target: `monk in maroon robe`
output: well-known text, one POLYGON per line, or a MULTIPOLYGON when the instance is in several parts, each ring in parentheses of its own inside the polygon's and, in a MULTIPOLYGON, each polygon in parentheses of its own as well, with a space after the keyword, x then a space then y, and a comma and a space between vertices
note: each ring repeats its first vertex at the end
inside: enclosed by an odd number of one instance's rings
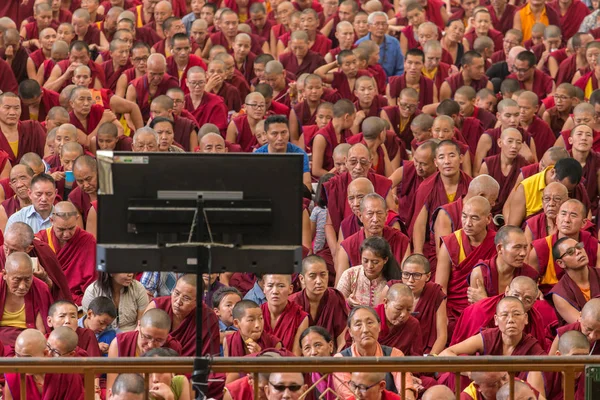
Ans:
POLYGON ((557 232, 556 219, 560 207, 568 198, 568 191, 565 186, 558 182, 553 182, 544 188, 542 200, 543 208, 542 212, 528 218, 525 222, 525 233, 530 243, 538 239, 544 238, 557 232))
POLYGON ((517 55, 515 62, 515 69, 526 72, 517 74, 512 73, 505 78, 518 80, 521 89, 534 92, 537 95, 540 102, 553 92, 554 88, 554 82, 551 77, 535 67, 538 64, 535 56, 532 52, 524 51, 517 55))
POLYGON ((577 331, 584 334, 589 348, 585 355, 600 355, 600 343, 597 343, 600 339, 597 334, 595 327, 600 321, 600 318, 598 306, 600 300, 596 298, 593 298, 585 303, 581 310, 581 315, 578 321, 573 323, 567 324, 557 328, 555 337, 549 352, 549 354, 556 354, 556 352, 559 348, 560 338, 566 333, 570 331, 577 331))
POLYGON ((418 108, 422 110, 424 106, 434 103, 434 93, 437 93, 437 87, 434 92, 434 82, 430 79, 422 75, 421 71, 424 63, 424 55, 422 51, 417 49, 412 49, 406 54, 405 65, 405 72, 403 75, 390 77, 389 84, 389 94, 392 99, 397 99, 403 89, 407 87, 407 83, 411 85, 419 84, 419 99, 418 108), (406 71, 407 63, 409 57, 411 57, 420 67, 413 72, 406 71))
POLYGON ((400 93, 396 103, 399 104, 403 104, 403 108, 398 106, 399 105, 383 107, 380 115, 383 119, 388 121, 399 139, 403 141, 406 148, 409 148, 413 139, 412 125, 414 120, 421 112, 418 107, 419 95, 413 88, 405 88, 400 93))
POLYGON ((20 99, 15 95, 11 93, 5 93, 0 96, 0 105, 10 105, 10 107, 0 107, 0 145, 0 149, 6 152, 9 156, 9 160, 13 165, 19 162, 22 156, 29 152, 34 152, 42 157, 44 155, 45 137, 45 133, 39 122, 35 121, 18 121, 21 113, 20 99))
POLYGON ((76 226, 79 215, 76 208, 69 202, 61 202, 56 204, 51 219, 53 226, 45 230, 41 230, 36 237, 49 245, 51 249, 55 252, 67 279, 75 303, 80 305, 86 288, 96 280, 96 241, 93 235, 76 226))
POLYGON ((82 328, 78 326, 78 321, 77 306, 72 302, 65 300, 60 300, 60 301, 53 303, 48 310, 48 326, 52 329, 56 329, 60 327, 66 327, 75 332, 78 338, 77 346, 86 352, 87 356, 92 357, 100 357, 103 355, 100 351, 97 339, 94 332, 90 329, 86 328, 82 328))
POLYGON ((582 164, 583 172, 583 180, 592 206, 590 211, 592 215, 596 215, 598 207, 599 189, 598 182, 600 174, 600 154, 592 150, 592 142, 594 134, 593 129, 587 125, 579 125, 572 129, 569 141, 572 145, 571 152, 574 158, 582 164))
POLYGON ((258 123, 264 119, 265 115, 265 100, 262 94, 254 92, 246 96, 246 104, 251 104, 251 106, 246 105, 246 112, 232 119, 227 130, 227 134, 226 139, 232 143, 239 144, 243 152, 251 152, 259 146, 255 133, 258 123))
MULTIPOLYGON (((202 68, 206 70, 207 66, 201 58, 193 54, 190 54, 185 65, 180 58, 176 59, 172 56, 167 57, 167 73, 172 76, 179 80, 180 88, 184 91, 185 95, 189 93, 189 89, 186 82, 187 80, 187 74, 190 68, 197 66, 202 68)), ((182 41, 184 46, 189 39, 180 38, 177 42, 178 45, 182 41)))
POLYGON ((280 339, 284 348, 299 356, 302 355, 299 342, 300 335, 309 325, 309 315, 299 306, 295 303, 290 302, 288 299, 292 291, 291 275, 273 275, 269 274, 264 276, 264 291, 267 301, 261 307, 263 313, 264 323, 264 331, 280 339))
MULTIPOLYGON (((82 376, 77 374, 53 374, 47 373, 43 375, 30 375, 28 374, 24 376, 27 399, 36 400, 67 399, 80 400, 84 399, 84 390, 82 376)), ((42 333, 33 329, 27 329, 20 334, 15 343, 15 353, 26 355, 29 357, 52 357, 48 352, 46 339, 42 333)), ((5 389, 9 391, 12 399, 21 399, 21 376, 17 373, 5 374, 6 382, 5 389)))
POLYGON ((293 71, 298 76, 304 73, 314 73, 317 69, 325 64, 325 61, 322 55, 308 48, 308 37, 304 31, 296 31, 291 36, 290 42, 293 50, 288 52, 283 53, 279 56, 279 60, 286 70, 293 71))
POLYGON ((218 126, 224 137, 227 129, 228 111, 222 98, 217 95, 205 91, 205 86, 201 83, 206 81, 206 73, 199 67, 193 67, 188 71, 187 84, 190 89, 190 93, 185 96, 185 109, 191 113, 200 127, 207 123, 212 123, 218 126))
POLYGON ((124 41, 118 40, 118 41, 111 43, 111 59, 100 64, 106 78, 106 88, 114 92, 116 92, 117 82, 122 74, 132 66, 129 60, 129 55, 130 45, 124 41))
POLYGON ((33 265, 31 259, 27 254, 20 252, 16 252, 8 256, 4 266, 4 279, 0 280, 0 307, 3 311, 0 317, 2 319, 7 316, 7 311, 16 314, 25 314, 18 318, 24 318, 24 325, 14 326, 4 326, 0 328, 0 339, 5 345, 13 346, 18 335, 25 329, 36 329, 45 334, 48 330, 47 322, 48 310, 52 302, 52 298, 47 285, 33 276, 33 265), (25 293, 24 294, 21 287, 12 281, 18 281, 16 277, 29 277, 25 293), (11 304, 16 309, 7 308, 7 304, 11 304))
POLYGON ((462 216, 463 228, 449 235, 442 238, 442 244, 438 252, 437 267, 435 281, 443 287, 448 296, 448 307, 449 333, 450 336, 461 313, 468 305, 467 295, 468 287, 467 278, 476 264, 479 260, 493 257, 496 253, 494 242, 495 231, 487 229, 491 219, 491 207, 488 201, 480 196, 475 196, 467 201, 463 207, 462 216))
POLYGON ((578 32, 583 20, 590 12, 590 11, 583 1, 573 0, 567 3, 560 3, 558 0, 547 2, 547 5, 554 8, 559 15, 560 27, 563 40, 563 43, 570 39, 574 34, 578 32))
POLYGON ((289 297, 289 301, 298 305, 308 314, 310 327, 316 325, 325 328, 335 338, 336 348, 340 348, 345 342, 345 335, 348 312, 346 301, 343 295, 337 290, 333 288, 327 287, 329 279, 329 274, 325 260, 318 256, 313 255, 304 259, 302 265, 302 272, 299 276, 304 288, 303 290, 294 294, 289 297))
POLYGON ((495 4, 488 5, 487 8, 490 13, 492 25, 496 30, 502 32, 506 32, 510 29, 512 29, 514 17, 517 8, 514 4, 505 3, 502 7, 502 3, 498 4, 494 3, 495 4))
POLYGON ((225 357, 242 357, 251 354, 255 354, 268 349, 278 349, 282 348, 280 339, 264 330, 264 322, 262 319, 262 311, 261 307, 251 300, 242 300, 234 306, 232 313, 234 325, 237 330, 234 334, 226 336, 223 351, 225 357))
POLYGON ((18 83, 12 70, 10 65, 4 60, 0 58, 0 76, 4 77, 0 82, 0 89, 3 93, 7 92, 18 93, 18 83))
POLYGON ((29 79, 22 82, 19 86, 19 96, 21 100, 21 120, 24 121, 28 120, 45 121, 48 115, 48 112, 54 107, 59 106, 59 94, 53 91, 40 87, 36 80, 29 79))
POLYGON ((463 70, 449 76, 440 87, 440 100, 452 98, 457 89, 466 85, 471 86, 477 92, 484 88, 492 89, 492 85, 484 73, 484 69, 482 69, 480 65, 484 65, 484 58, 478 53, 474 51, 469 51, 463 56, 462 63, 463 70))
POLYGON ((60 92, 71 82, 72 72, 69 68, 72 64, 76 63, 88 66, 91 72, 91 79, 89 84, 89 88, 101 88, 106 86, 106 78, 100 65, 96 64, 90 57, 90 52, 87 43, 80 41, 73 41, 70 47, 69 58, 56 63, 56 64, 50 71, 50 63, 45 70, 50 74, 44 85, 45 88, 60 92))
POLYGON ((542 158, 545 152, 554 145, 556 137, 548 124, 536 115, 538 96, 532 92, 524 92, 519 96, 518 103, 519 107, 523 110, 520 115, 520 124, 527 134, 534 139, 536 151, 536 156, 538 160, 542 158))

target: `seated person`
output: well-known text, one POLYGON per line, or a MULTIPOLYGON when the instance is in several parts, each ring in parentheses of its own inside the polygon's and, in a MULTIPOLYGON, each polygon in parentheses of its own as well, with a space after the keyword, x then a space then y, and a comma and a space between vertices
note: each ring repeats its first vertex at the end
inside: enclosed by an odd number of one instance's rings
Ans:
POLYGON ((250 300, 242 300, 233 307, 233 319, 234 325, 237 329, 233 335, 227 336, 223 347, 223 353, 225 357, 242 357, 248 354, 258 353, 269 348, 281 348, 281 343, 278 338, 264 331, 264 323, 263 314, 260 306, 250 300))
POLYGON ((227 337, 233 335, 238 329, 234 324, 233 315, 232 311, 235 305, 242 300, 241 292, 234 287, 225 286, 218 289, 213 295, 213 309, 219 320, 220 341, 221 347, 221 353, 222 355, 223 346, 227 337))
MULTIPOLYGON (((155 373, 150 374, 148 395, 151 400, 167 399, 180 400, 191 400, 192 398, 190 382, 185 375, 175 375, 171 373, 155 373)), ((181 355, 174 350, 169 348, 154 348, 142 354, 142 357, 177 357, 181 355)))
POLYGON ((92 330, 96 336, 101 354, 107 356, 110 343, 116 336, 116 330, 112 328, 112 324, 117 316, 117 310, 113 302, 110 298, 103 296, 98 296, 89 303, 87 311, 78 321, 78 327, 92 330))
POLYGON ((79 327, 77 323, 77 306, 70 301, 60 300, 51 305, 48 311, 48 316, 47 320, 49 328, 56 330, 59 327, 67 327, 77 334, 76 345, 80 348, 85 351, 86 355, 92 357, 97 357, 101 356, 98 343, 95 334, 91 329, 79 327))

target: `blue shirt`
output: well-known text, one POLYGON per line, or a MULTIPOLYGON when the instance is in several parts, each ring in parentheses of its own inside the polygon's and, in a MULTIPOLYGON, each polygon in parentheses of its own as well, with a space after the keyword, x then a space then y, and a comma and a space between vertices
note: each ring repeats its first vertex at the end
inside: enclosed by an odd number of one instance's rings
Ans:
MULTIPOLYGON (((103 343, 110 345, 112 341, 116 336, 117 332, 109 326, 99 334, 95 334, 98 342, 103 343)), ((85 328, 84 320, 86 319, 87 315, 83 314, 85 315, 78 320, 78 327, 85 328)), ((102 355, 107 358, 108 353, 102 355)))
MULTIPOLYGON (((287 144, 286 153, 303 154, 303 172, 305 173, 310 172, 309 164, 309 160, 306 152, 299 147, 293 144, 288 142, 287 144)), ((261 147, 255 150, 255 153, 269 153, 268 144, 266 144, 261 147)))
POLYGON ((194 21, 196 20, 196 15, 192 12, 183 17, 181 20, 184 25, 186 29, 187 35, 190 36, 191 29, 194 21))
MULTIPOLYGON (((385 71, 388 78, 391 76, 398 76, 404 74, 404 58, 401 50, 399 41, 395 38, 386 34, 384 40, 380 46, 380 54, 379 63, 385 71)), ((371 40, 371 33, 370 33, 356 41, 357 45, 362 42, 367 40, 371 40)))
MULTIPOLYGON (((238 329, 232 325, 233 326, 228 326, 219 319, 219 328, 220 332, 231 331, 237 331, 238 329)), ((223 347, 223 345, 220 345, 220 356, 224 356, 223 347)))
POLYGON ((46 219, 43 219, 41 215, 36 211, 33 205, 31 205, 23 208, 14 214, 8 219, 5 230, 15 222, 22 222, 30 226, 35 234, 42 230, 49 229, 52 225, 50 218, 51 213, 46 219))
POLYGON ((265 303, 266 303, 266 298, 263 291, 260 287, 256 281, 254 285, 247 293, 244 297, 244 300, 251 300, 253 301, 260 306, 261 305, 265 303))

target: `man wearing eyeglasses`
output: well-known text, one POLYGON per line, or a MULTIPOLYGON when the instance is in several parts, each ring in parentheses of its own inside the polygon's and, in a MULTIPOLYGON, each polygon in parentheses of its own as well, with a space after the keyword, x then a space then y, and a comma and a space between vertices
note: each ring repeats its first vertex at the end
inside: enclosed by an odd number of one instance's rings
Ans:
POLYGON ((207 123, 213 123, 219 127, 221 134, 225 134, 227 129, 228 111, 226 106, 222 98, 215 94, 211 93, 206 90, 207 82, 206 72, 200 67, 193 67, 188 71, 187 78, 187 83, 190 93, 185 96, 185 109, 189 111, 196 120, 200 127, 207 123))
POLYGON ((514 79, 519 80, 520 88, 527 91, 533 91, 538 97, 540 102, 555 91, 555 84, 551 77, 535 67, 537 64, 535 55, 531 52, 526 50, 518 54, 516 58, 510 74, 506 79, 514 79))
POLYGON ((588 266, 591 264, 585 244, 570 237, 564 237, 557 240, 552 247, 552 256, 554 264, 564 270, 564 274, 547 295, 547 299, 555 308, 559 317, 559 323, 573 323, 578 321, 580 317, 580 312, 584 305, 592 298, 600 297, 600 273, 596 268, 588 266))
POLYGON ((383 12, 377 11, 372 13, 368 16, 369 34, 356 41, 356 45, 366 40, 373 40, 380 48, 380 55, 379 62, 385 71, 388 77, 402 75, 404 71, 404 57, 401 51, 399 40, 387 34, 388 28, 388 16, 383 12))
POLYGON ((266 112, 266 103, 265 98, 260 92, 254 92, 247 95, 245 99, 245 108, 246 112, 233 118, 228 127, 226 138, 228 142, 239 144, 243 152, 250 152, 259 145, 256 136, 256 128, 258 123, 263 120, 266 112))
POLYGON ((289 373, 271 373, 269 377, 268 382, 264 389, 268 400, 298 400, 302 394, 306 391, 307 387, 304 381, 304 376, 299 372, 291 372, 289 373))
POLYGON ((398 400, 402 399, 399 395, 385 389, 386 385, 385 378, 385 373, 371 372, 352 372, 352 378, 347 384, 354 394, 354 396, 347 399, 348 400, 398 400))

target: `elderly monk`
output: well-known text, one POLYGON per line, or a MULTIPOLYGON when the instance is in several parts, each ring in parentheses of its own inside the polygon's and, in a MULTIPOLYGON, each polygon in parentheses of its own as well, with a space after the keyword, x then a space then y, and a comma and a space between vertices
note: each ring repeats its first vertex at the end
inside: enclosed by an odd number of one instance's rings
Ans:
POLYGON ((466 195, 453 202, 444 205, 435 210, 432 216, 432 231, 433 235, 429 238, 431 244, 435 244, 437 250, 440 245, 440 239, 445 236, 449 235, 455 231, 462 228, 462 211, 465 203, 470 199, 476 196, 481 196, 487 199, 491 206, 496 204, 500 188, 500 186, 496 180, 488 175, 482 175, 478 176, 471 181, 466 195))
POLYGON ((369 116, 363 120, 359 117, 355 119, 354 128, 359 129, 359 125, 362 129, 362 132, 355 135, 348 139, 348 143, 352 144, 361 143, 368 147, 372 161, 373 168, 378 175, 390 176, 400 165, 400 152, 398 151, 397 138, 392 133, 387 130, 387 124, 385 120, 377 116, 369 116))
POLYGON ((536 152, 536 159, 541 159, 546 151, 553 146, 556 138, 551 128, 544 120, 537 116, 539 100, 539 96, 535 93, 531 91, 525 91, 519 95, 517 102, 520 111, 519 122, 526 135, 530 136, 534 140, 536 152))
MULTIPOLYGON (((235 112, 239 112, 241 108, 241 97, 240 90, 232 83, 226 81, 227 77, 226 66, 224 62, 220 60, 213 59, 208 65, 206 69, 206 74, 207 82, 205 88, 206 92, 218 95, 224 102, 227 109, 235 112)), ((191 90, 188 86, 188 92, 191 90)))
POLYGON ((374 192, 385 198, 389 195, 390 189, 392 184, 390 180, 381 175, 374 173, 371 169, 372 159, 368 149, 365 145, 359 143, 352 146, 348 152, 345 165, 348 171, 340 174, 330 180, 323 185, 327 194, 328 204, 328 219, 330 219, 333 229, 333 234, 338 234, 343 220, 352 214, 351 206, 348 201, 348 188, 351 182, 359 178, 366 178, 373 184, 374 192))
POLYGON ((510 379, 511 379, 506 372, 486 372, 472 371, 474 372, 467 372, 469 379, 473 381, 461 392, 460 399, 463 400, 496 400, 496 396, 498 389, 510 379))
POLYGON ((571 153, 573 158, 579 162, 582 166, 585 185, 589 199, 592 205, 591 210, 592 215, 597 215, 600 187, 600 154, 592 150, 592 146, 595 132, 589 125, 581 124, 576 126, 571 130, 571 134, 568 140, 572 147, 571 153))
POLYGON ((82 217, 84 221, 87 220, 87 215, 91 207, 91 202, 97 200, 98 178, 98 174, 96 160, 92 157, 88 155, 84 155, 77 158, 73 164, 73 173, 78 186, 69 194, 69 201, 73 203, 82 217))
MULTIPOLYGON (((323 55, 311 49, 307 32, 303 30, 299 30, 291 33, 289 45, 290 47, 290 51, 282 52, 279 59, 285 70, 292 71, 298 76, 304 73, 314 73, 320 75, 315 71, 326 64, 323 55)), ((319 76, 323 78, 323 74, 319 76)))
POLYGON ((61 326, 54 329, 47 337, 47 345, 52 357, 67 357, 88 356, 86 351, 78 346, 78 337, 76 333, 68 327, 64 326, 61 326))
POLYGON ((19 98, 16 94, 9 92, 5 92, 0 95, 0 133, 0 149, 8 154, 10 162, 14 164, 19 162, 22 156, 29 152, 34 152, 41 156, 44 156, 45 134, 43 129, 39 122, 30 120, 28 121, 19 121, 21 110, 21 102, 19 98))
POLYGON ((564 273, 558 282, 550 291, 547 297, 556 310, 561 325, 573 323, 579 319, 582 307, 592 298, 600 297, 600 273, 598 269, 589 266, 588 254, 582 242, 578 242, 570 237, 564 237, 557 240, 552 247, 552 257, 555 265, 564 270, 564 273))
POLYGON ((309 326, 309 314, 303 310, 301 306, 288 300, 289 296, 293 290, 291 275, 284 275, 268 274, 264 276, 264 293, 268 302, 261 305, 264 319, 264 331, 281 339, 283 347, 299 356, 302 354, 299 341, 300 334, 309 326))
POLYGON ((554 166, 550 165, 543 171, 521 181, 509 197, 503 210, 503 214, 507 223, 511 225, 520 226, 523 220, 539 211, 543 208, 542 201, 543 190, 550 182, 561 182, 569 191, 571 197, 586 201, 589 205, 589 199, 584 187, 580 183, 582 177, 583 171, 579 162, 571 158, 565 158, 558 161, 554 166))
POLYGON ((441 239, 442 244, 438 252, 438 262, 435 281, 443 287, 448 296, 448 304, 449 334, 453 332, 455 324, 461 313, 469 304, 466 296, 468 288, 467 278, 473 268, 479 260, 490 258, 497 253, 494 244, 494 233, 488 226, 491 220, 491 207, 487 199, 480 196, 475 196, 465 203, 462 213, 462 224, 463 228, 441 239))
POLYGON ((18 93, 22 103, 22 107, 21 120, 30 120, 45 121, 50 110, 54 107, 59 106, 59 94, 50 90, 41 88, 39 83, 33 79, 28 79, 23 81, 19 85, 19 91, 18 93))
POLYGON ((253 149, 260 147, 255 135, 257 124, 265 118, 266 106, 264 96, 260 93, 254 92, 247 95, 245 99, 246 112, 233 118, 229 124, 226 137, 227 142, 239 144, 244 152, 252 152, 253 149))
POLYGON ((556 219, 557 232, 532 242, 532 248, 529 254, 527 263, 539 271, 540 279, 540 289, 546 294, 550 288, 558 282, 564 274, 564 269, 556 266, 556 261, 552 255, 552 248, 558 240, 565 237, 569 237, 581 243, 587 254, 586 261, 588 261, 590 266, 597 266, 600 261, 598 241, 587 231, 583 231, 582 229, 586 220, 587 211, 585 206, 577 200, 573 199, 569 199, 561 205, 556 219))
POLYGON ((159 135, 151 128, 145 127, 137 130, 133 137, 133 141, 132 145, 133 151, 140 152, 157 152, 158 150, 159 135))
POLYGON ((550 355, 556 354, 557 350, 560 350, 560 342, 563 336, 570 331, 577 331, 583 334, 589 347, 585 355, 599 355, 600 353, 600 329, 600 299, 596 298, 593 298, 587 301, 581 310, 581 315, 576 322, 562 326, 557 329, 557 335, 553 342, 549 352, 550 355))
MULTIPOLYGON (((49 167, 53 173, 61 166, 60 155, 62 146, 66 143, 71 142, 78 142, 78 134, 77 129, 74 124, 69 123, 65 123, 56 128, 54 138, 54 154, 45 158, 44 161, 49 167)), ((58 176, 53 174, 53 178, 57 181, 58 176)))
POLYGON ((218 126, 222 134, 225 135, 227 128, 227 120, 228 111, 222 98, 205 90, 207 79, 205 71, 200 67, 191 67, 187 74, 187 84, 191 92, 185 96, 185 108, 196 120, 200 127, 207 123, 213 123, 218 126))
POLYGON ((422 400, 455 400, 455 394, 451 389, 444 385, 436 385, 431 387, 424 392, 422 396, 422 400))
MULTIPOLYGON (((139 321, 136 330, 117 334, 116 338, 111 342, 108 353, 108 358, 131 357, 137 357, 154 348, 163 347, 171 348, 181 354, 182 348, 180 343, 169 335, 172 324, 169 314, 163 310, 159 309, 151 309, 146 311, 139 321)), ((107 387, 111 387, 116 377, 116 374, 107 374, 107 387)))
POLYGON ((34 174, 33 170, 29 166, 18 164, 11 168, 9 179, 10 188, 14 191, 14 195, 4 200, 0 206, 0 229, 4 232, 8 218, 22 208, 31 205, 31 200, 28 194, 34 174))
POLYGON ((493 90, 493 86, 486 76, 484 67, 485 61, 483 57, 478 53, 474 51, 468 51, 463 55, 461 60, 462 70, 448 77, 441 86, 439 96, 440 100, 452 98, 457 89, 465 85, 473 87, 477 92, 481 89, 486 88, 493 90))
POLYGON ((429 259, 434 275, 436 270, 435 262, 435 247, 427 239, 430 234, 430 227, 432 214, 438 207, 454 201, 466 194, 471 178, 459 169, 463 158, 460 152, 460 148, 454 141, 446 140, 439 143, 435 151, 435 164, 439 171, 423 181, 416 192, 414 214, 409 229, 414 251, 416 253, 424 254, 429 259))
POLYGON ((398 395, 391 391, 386 389, 386 373, 381 372, 353 372, 350 380, 348 383, 350 389, 354 391, 354 396, 348 397, 349 400, 363 399, 376 400, 396 400, 401 398, 398 395))
MULTIPOLYGON (((378 340, 380 333, 380 318, 375 310, 366 306, 357 306, 350 312, 347 325, 353 341, 352 346, 341 352, 334 355, 334 357, 365 357, 370 356, 401 357, 405 355, 398 349, 378 344, 378 340)), ((348 399, 352 394, 351 390, 344 384, 349 381, 351 377, 350 373, 335 373, 334 385, 335 392, 348 399)), ((386 389, 396 393, 400 392, 402 381, 402 375, 396 372, 386 373, 386 389)), ((406 392, 403 394, 402 399, 416 399, 417 392, 413 382, 413 378, 411 373, 406 373, 405 380, 405 384, 406 392)))
MULTIPOLYGON (((173 323, 171 327, 170 333, 173 338, 180 342, 182 349, 181 356, 195 356, 196 352, 196 333, 197 329, 196 320, 196 309, 197 305, 196 296, 196 276, 192 274, 185 274, 179 278, 170 296, 157 297, 148 305, 147 310, 158 308, 167 312, 173 323)), ((202 355, 215 355, 219 353, 219 348, 218 319, 212 310, 202 303, 203 322, 202 326, 203 336, 203 344, 202 355)))
POLYGON ((65 327, 76 334, 76 345, 85 351, 86 355, 92 357, 98 357, 102 356, 95 333, 90 329, 78 326, 77 310, 78 310, 76 305, 70 301, 64 300, 60 300, 51 305, 48 312, 48 326, 55 330, 61 327, 65 327))
POLYGON ((105 86, 105 77, 102 68, 91 59, 89 45, 85 42, 76 40, 70 43, 68 58, 59 62, 53 67, 51 72, 43 87, 47 89, 59 92, 71 83, 75 69, 82 65, 89 66, 91 73, 90 88, 100 89, 105 86))
POLYGON ((360 216, 360 204, 363 198, 368 194, 375 192, 373 184, 366 178, 359 177, 351 181, 347 190, 347 200, 352 212, 352 214, 344 218, 341 223, 338 235, 338 241, 340 242, 346 238, 359 231, 361 227, 360 216))
POLYGON ((353 266, 361 265, 361 245, 365 239, 375 236, 383 237, 389 244, 392 252, 397 260, 404 260, 407 256, 411 254, 410 241, 406 235, 396 229, 386 226, 387 210, 385 199, 375 192, 364 196, 360 204, 360 220, 363 226, 358 232, 345 239, 340 243, 340 247, 337 254, 337 261, 335 265, 336 271, 336 281, 338 281, 344 271, 353 266))
POLYGON ((399 168, 388 178, 392 180, 392 185, 397 188, 396 194, 398 199, 398 215, 405 225, 409 225, 414 211, 415 194, 421 183, 436 172, 436 166, 434 161, 437 144, 434 140, 427 140, 421 144, 413 152, 413 159, 409 161, 404 160, 399 168))
POLYGON ((127 89, 126 95, 126 99, 135 103, 139 106, 144 121, 148 121, 150 114, 150 99, 166 94, 168 89, 179 86, 178 80, 174 77, 167 74, 166 71, 167 66, 165 57, 161 54, 155 54, 149 56, 147 63, 147 71, 144 76, 137 78, 132 81, 127 89))
POLYGON ((142 400, 145 398, 146 394, 144 379, 141 375, 132 373, 122 373, 117 376, 111 388, 108 388, 108 395, 107 400, 142 400))
POLYGON ((56 255, 47 244, 39 240, 34 240, 34 233, 30 226, 22 222, 14 222, 8 229, 4 230, 4 251, 0 253, 0 265, 4 266, 9 255, 15 252, 23 252, 37 259, 33 272, 34 276, 48 285, 52 296, 55 301, 63 299, 71 301, 72 297, 66 278, 56 255))
POLYGON ((522 167, 530 163, 519 154, 523 145, 523 136, 521 132, 514 128, 510 128, 503 131, 498 142, 500 149, 500 154, 492 156, 485 157, 479 170, 479 174, 487 174, 495 179, 501 189, 496 202, 492 209, 492 215, 501 214, 503 206, 504 205, 516 183, 522 167))
POLYGON ((501 228, 496 234, 494 240, 497 256, 491 259, 480 262, 473 269, 469 278, 469 288, 467 294, 470 305, 488 297, 495 296, 504 292, 514 278, 518 276, 526 276, 534 280, 538 279, 538 272, 534 269, 525 263, 527 253, 529 246, 525 236, 521 229, 517 227, 508 225, 501 228))
POLYGON ((543 210, 544 211, 529 218, 525 222, 525 234, 529 243, 534 241, 556 233, 557 229, 556 219, 560 208, 563 203, 569 199, 567 188, 562 184, 558 182, 553 182, 544 188, 542 198, 543 210))
MULTIPOLYGON (((53 399, 63 399, 84 400, 84 390, 81 375, 73 374, 32 374, 34 375, 24 375, 27 398, 32 400, 53 399)), ((15 355, 17 358, 38 357, 51 357, 48 348, 47 341, 42 333, 33 329, 25 329, 17 338, 15 345, 15 355)), ((4 389, 4 398, 12 400, 21 398, 21 389, 20 374, 15 373, 13 374, 6 374, 6 383, 4 389)))
POLYGON ((221 135, 213 132, 210 132, 201 137, 199 145, 199 153, 227 153, 228 149, 224 140, 221 135))
POLYGON ((91 234, 78 227, 78 221, 81 217, 73 204, 69 202, 59 202, 54 208, 51 217, 52 226, 39 232, 36 237, 49 245, 51 249, 55 252, 67 279, 75 303, 80 305, 86 287, 96 280, 95 264, 96 260, 96 240, 91 234))
POLYGON ((302 263, 302 271, 299 277, 301 283, 304 288, 301 292, 293 294, 289 297, 290 302, 295 303, 301 307, 309 316, 309 326, 317 325, 321 326, 333 335, 337 349, 344 349, 346 342, 345 337, 347 316, 348 312, 345 298, 337 289, 328 287, 329 273, 325 262, 320 256, 312 255, 304 259, 302 263))
POLYGON ((28 328, 34 328, 45 334, 47 330, 47 311, 53 300, 47 285, 33 276, 33 264, 31 258, 24 252, 15 252, 7 257, 4 267, 3 278, 0 282, 0 307, 3 311, 0 321, 0 340, 6 345, 13 346, 16 338, 21 331, 28 328))

